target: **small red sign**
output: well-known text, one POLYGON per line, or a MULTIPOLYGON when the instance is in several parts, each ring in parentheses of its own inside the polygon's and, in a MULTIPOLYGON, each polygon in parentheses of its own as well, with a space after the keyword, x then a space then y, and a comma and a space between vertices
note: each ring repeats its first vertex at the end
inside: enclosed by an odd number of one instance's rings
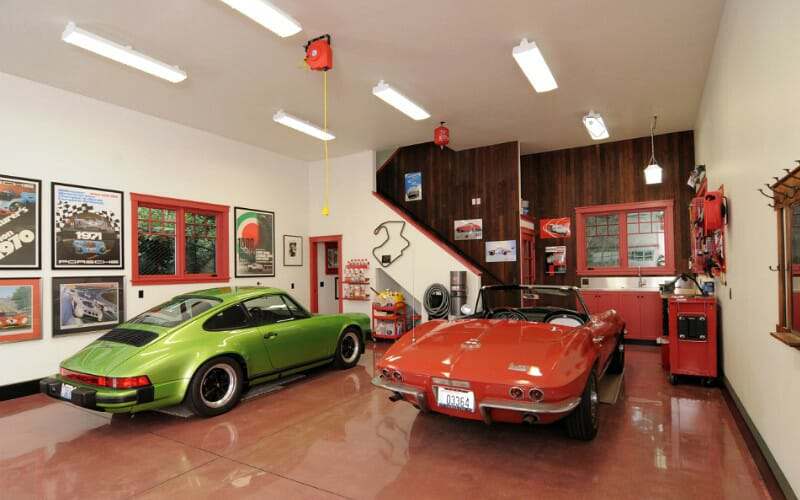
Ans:
POLYGON ((566 238, 571 236, 571 220, 568 216, 563 218, 540 219, 540 238, 566 238))

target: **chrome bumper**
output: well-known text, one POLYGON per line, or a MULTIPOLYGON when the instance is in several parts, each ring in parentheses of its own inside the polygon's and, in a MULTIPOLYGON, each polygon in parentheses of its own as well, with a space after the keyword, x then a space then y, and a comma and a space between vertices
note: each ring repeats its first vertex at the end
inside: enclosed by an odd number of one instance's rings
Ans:
POLYGON ((384 379, 379 376, 377 376, 372 379, 372 384, 376 386, 390 391, 397 394, 414 396, 418 403, 420 411, 424 412, 428 412, 429 410, 424 390, 417 387, 391 382, 384 379))
POLYGON ((509 410, 533 415, 554 414, 562 414, 570 412, 580 404, 581 397, 577 397, 554 403, 518 401, 494 399, 485 399, 479 403, 479 409, 483 418, 485 423, 492 424, 491 409, 509 410))

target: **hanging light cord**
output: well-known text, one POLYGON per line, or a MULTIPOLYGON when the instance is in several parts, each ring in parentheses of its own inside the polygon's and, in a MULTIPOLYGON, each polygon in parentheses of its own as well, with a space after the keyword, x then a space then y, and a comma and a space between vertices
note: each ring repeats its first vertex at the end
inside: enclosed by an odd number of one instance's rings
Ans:
MULTIPOLYGON (((328 145, 328 141, 323 139, 324 155, 324 202, 322 210, 322 216, 328 216, 330 211, 329 208, 329 168, 328 145)), ((323 107, 324 111, 323 128, 327 134, 327 117, 328 113, 327 106, 328 102, 327 95, 327 71, 323 71, 323 107)))
POLYGON ((657 115, 654 115, 651 124, 651 157, 649 163, 651 165, 656 163, 654 153, 654 134, 656 126, 657 119, 657 115))

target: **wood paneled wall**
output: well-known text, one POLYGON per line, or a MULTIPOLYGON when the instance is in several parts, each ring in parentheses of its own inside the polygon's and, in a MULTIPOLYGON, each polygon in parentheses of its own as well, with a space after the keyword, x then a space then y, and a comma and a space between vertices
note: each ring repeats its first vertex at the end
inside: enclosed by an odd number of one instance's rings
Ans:
POLYGON ((693 130, 660 135, 655 136, 655 156, 663 171, 663 183, 656 185, 645 185, 643 170, 651 155, 650 136, 634 139, 522 156, 521 165, 522 199, 530 201, 530 213, 538 223, 540 218, 571 217, 573 228, 571 237, 566 239, 539 239, 537 229, 536 254, 536 283, 577 285, 576 264, 575 208, 581 206, 673 199, 675 203, 675 233, 674 238, 677 272, 688 272, 689 244, 688 206, 693 194, 686 182, 694 164, 693 130), (566 244, 568 269, 565 275, 545 276, 544 248, 548 246, 566 244))
POLYGON ((519 283, 519 263, 486 263, 484 242, 500 240, 519 240, 519 149, 517 141, 455 152, 448 148, 441 149, 431 142, 399 148, 377 172, 377 191, 408 214, 478 268, 484 271, 483 284, 500 283, 519 283), (454 220, 483 218, 483 240, 455 241, 454 236, 454 220), (405 173, 422 172, 422 200, 406 202, 404 194, 405 173), (481 198, 481 205, 471 205, 472 198, 481 198))

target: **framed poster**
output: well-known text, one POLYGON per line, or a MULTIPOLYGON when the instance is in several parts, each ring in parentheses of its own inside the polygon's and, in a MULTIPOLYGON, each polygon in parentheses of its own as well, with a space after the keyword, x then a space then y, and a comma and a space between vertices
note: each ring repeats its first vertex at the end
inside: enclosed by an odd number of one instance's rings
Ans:
POLYGON ((236 242, 235 261, 235 277, 275 277, 275 271, 274 212, 251 209, 240 207, 234 207, 234 238, 236 242))
POLYGON ((123 193, 119 191, 52 182, 52 251, 53 269, 124 269, 124 237, 122 228, 124 223, 123 204, 123 193))
POLYGON ((566 274, 566 246, 547 246, 545 249, 545 264, 546 268, 545 271, 547 275, 566 274))
POLYGON ((482 239, 482 219, 469 219, 465 220, 454 220, 454 240, 478 240, 482 239))
POLYGON ((486 257, 486 262, 513 262, 517 260, 517 244, 516 240, 506 240, 504 241, 487 241, 485 244, 486 257))
POLYGON ((338 244, 335 242, 325 242, 324 249, 325 247, 325 275, 338 275, 339 267, 338 244))
POLYGON ((0 269, 41 269, 41 247, 40 242, 41 220, 41 181, 37 180, 0 175, 0 269))
POLYGON ((405 201, 420 201, 422 198, 422 176, 421 172, 405 173, 405 201))
POLYGON ((303 266, 303 261, 302 254, 303 248, 302 237, 293 235, 283 235, 284 255, 284 266, 303 266))
POLYGON ((549 238, 567 238, 571 236, 571 220, 568 216, 563 218, 558 218, 540 219, 540 238, 544 239, 549 238))
POLYGON ((52 292, 53 298, 52 327, 53 335, 58 336, 77 333, 108 330, 124 321, 124 289, 123 276, 84 276, 80 277, 52 277, 52 292))
POLYGON ((31 340, 37 340, 42 338, 41 327, 41 294, 39 278, 26 278, 22 279, 0 279, 0 343, 4 343, 31 340))

